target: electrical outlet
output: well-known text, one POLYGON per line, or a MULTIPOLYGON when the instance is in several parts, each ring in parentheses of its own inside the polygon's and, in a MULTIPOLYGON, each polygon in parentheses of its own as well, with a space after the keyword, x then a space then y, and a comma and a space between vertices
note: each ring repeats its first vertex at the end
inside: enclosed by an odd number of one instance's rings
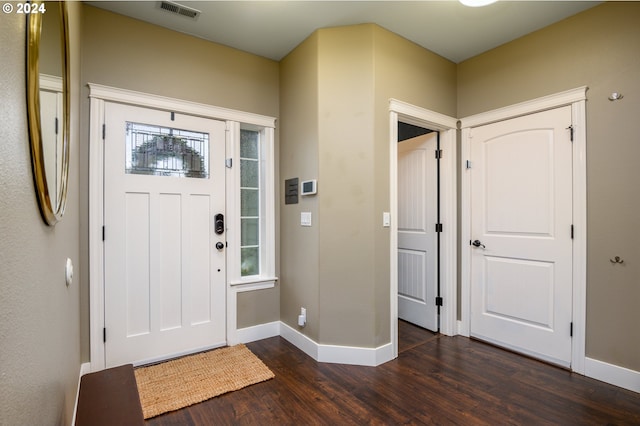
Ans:
POLYGON ((300 315, 298 317, 298 326, 300 327, 304 327, 306 324, 306 309, 303 307, 301 307, 300 315))

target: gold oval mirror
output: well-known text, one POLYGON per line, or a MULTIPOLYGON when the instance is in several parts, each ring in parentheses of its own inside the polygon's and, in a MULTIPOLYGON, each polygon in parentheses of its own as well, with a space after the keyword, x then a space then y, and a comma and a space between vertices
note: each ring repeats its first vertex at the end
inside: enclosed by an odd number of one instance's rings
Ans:
POLYGON ((69 112, 68 21, 66 5, 63 1, 49 1, 40 3, 31 3, 27 15, 27 102, 28 124, 34 182, 41 215, 47 224, 54 225, 62 218, 65 209, 69 166, 69 112))

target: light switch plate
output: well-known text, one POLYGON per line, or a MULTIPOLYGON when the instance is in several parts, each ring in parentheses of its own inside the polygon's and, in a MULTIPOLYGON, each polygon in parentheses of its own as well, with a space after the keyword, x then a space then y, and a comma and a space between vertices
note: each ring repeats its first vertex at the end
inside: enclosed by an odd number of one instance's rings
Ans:
POLYGON ((308 227, 312 226, 312 213, 310 212, 301 212, 300 221, 301 226, 305 226, 308 227))
POLYGON ((383 212, 383 227, 390 227, 390 213, 388 212, 383 212))

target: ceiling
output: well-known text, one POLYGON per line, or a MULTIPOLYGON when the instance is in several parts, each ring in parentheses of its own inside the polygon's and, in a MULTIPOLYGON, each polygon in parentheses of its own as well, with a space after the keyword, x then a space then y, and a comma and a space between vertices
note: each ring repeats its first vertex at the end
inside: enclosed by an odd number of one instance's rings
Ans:
POLYGON ((452 61, 457 63, 597 5, 601 1, 501 1, 482 8, 467 7, 455 0, 439 1, 179 1, 180 5, 196 9, 201 12, 197 18, 193 19, 159 9, 160 1, 90 1, 86 3, 134 18, 205 39, 278 61, 284 57, 316 29, 364 23, 375 23, 452 61))

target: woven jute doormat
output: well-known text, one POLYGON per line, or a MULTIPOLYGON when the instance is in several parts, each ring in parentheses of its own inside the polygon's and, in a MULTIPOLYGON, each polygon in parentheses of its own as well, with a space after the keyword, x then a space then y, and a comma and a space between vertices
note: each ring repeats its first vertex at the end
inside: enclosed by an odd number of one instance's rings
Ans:
POLYGON ((225 393, 237 390, 253 384, 272 379, 274 375, 257 356, 252 353, 244 344, 232 346, 187 356, 147 367, 138 368, 134 371, 136 379, 142 407, 145 419, 192 405, 225 393))

